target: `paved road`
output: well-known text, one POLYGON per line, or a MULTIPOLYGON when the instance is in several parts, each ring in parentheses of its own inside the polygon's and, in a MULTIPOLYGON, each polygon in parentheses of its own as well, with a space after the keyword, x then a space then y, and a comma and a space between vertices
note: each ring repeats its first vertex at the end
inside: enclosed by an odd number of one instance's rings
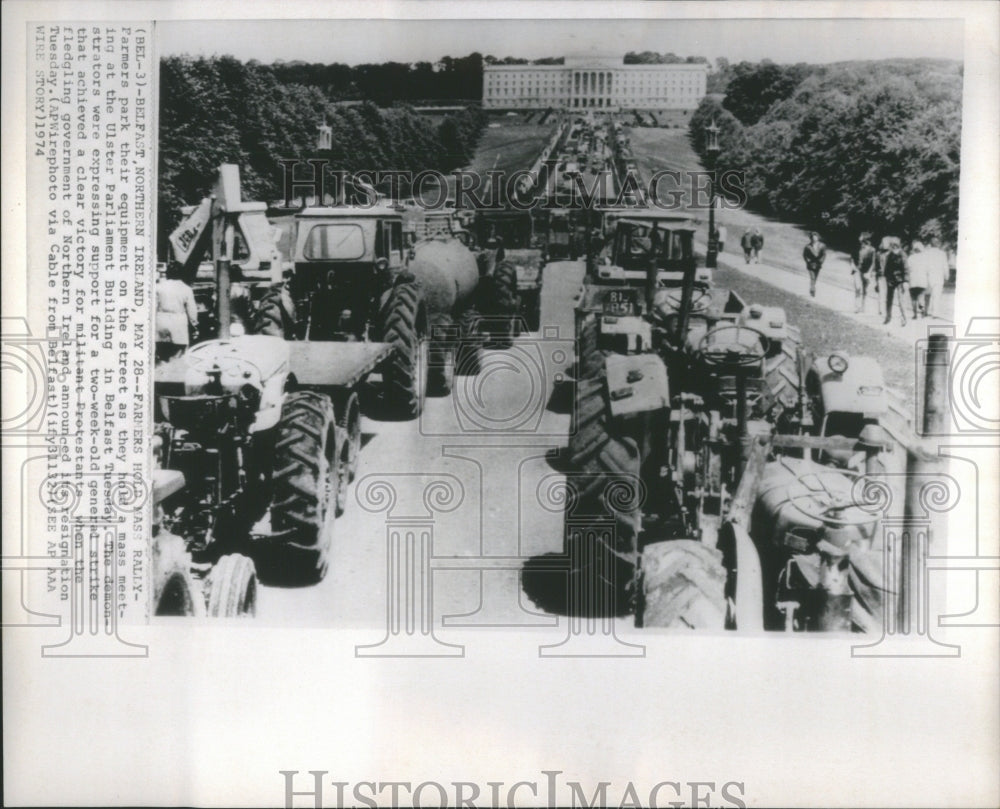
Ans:
MULTIPOLYGON (((557 373, 573 360, 572 298, 579 287, 580 276, 548 277, 542 299, 542 322, 548 324, 544 335, 520 337, 509 351, 487 350, 479 377, 458 377, 451 396, 428 400, 424 414, 415 422, 363 421, 366 440, 348 509, 335 525, 333 558, 328 576, 318 585, 302 588, 263 587, 259 595, 258 623, 300 626, 332 625, 383 628, 386 621, 388 572, 387 526, 428 524, 424 498, 425 489, 439 481, 458 494, 451 504, 446 489, 431 489, 427 501, 443 506, 430 517, 433 534, 433 612, 436 625, 443 616, 477 612, 484 590, 482 611, 465 622, 538 624, 532 605, 521 593, 517 574, 524 559, 562 550, 562 509, 545 498, 562 479, 545 460, 546 451, 565 445, 570 417, 545 409, 557 373), (394 488, 395 506, 387 512, 378 510, 383 482, 394 488), (482 588, 477 567, 485 567, 482 588)), ((555 620, 547 616, 541 623, 552 626, 555 620)))
MULTIPOLYGON (((429 400, 422 418, 415 422, 364 421, 365 444, 347 513, 336 522, 331 571, 320 585, 302 588, 263 587, 259 596, 259 625, 371 627, 374 645, 387 633, 387 611, 398 610, 399 632, 391 637, 415 654, 425 654, 419 622, 426 621, 444 642, 460 636, 463 627, 500 624, 524 626, 557 644, 566 634, 567 618, 542 614, 524 593, 519 573, 524 561, 563 551, 563 509, 557 501, 561 476, 547 463, 546 452, 565 445, 570 418, 545 408, 556 376, 572 359, 572 306, 581 278, 576 272, 561 276, 547 273, 542 298, 542 323, 549 325, 546 334, 519 338, 510 351, 488 351, 479 377, 459 377, 451 396, 429 400), (387 535, 395 529, 403 538, 399 568, 393 568, 387 535), (420 535, 430 536, 429 544, 421 545, 420 535), (415 622, 407 635, 407 615, 415 622)), ((724 255, 719 279, 749 299, 786 307, 807 338, 822 348, 828 332, 856 330, 874 353, 905 374, 913 351, 894 332, 880 332, 838 309, 836 270, 822 280, 820 299, 803 299, 804 280, 788 270, 770 265, 743 266, 724 255)), ((613 621, 620 638, 630 630, 630 617, 613 621)))

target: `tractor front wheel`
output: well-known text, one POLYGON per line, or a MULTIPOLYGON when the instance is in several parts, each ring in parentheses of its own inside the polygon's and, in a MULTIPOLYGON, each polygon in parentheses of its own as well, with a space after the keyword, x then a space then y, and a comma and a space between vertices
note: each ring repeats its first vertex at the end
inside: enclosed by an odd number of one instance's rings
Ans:
POLYGON ((210 617, 230 618, 235 617, 252 617, 256 614, 257 582, 255 566, 251 559, 241 554, 226 554, 219 559, 216 565, 212 567, 207 580, 207 610, 210 617))
POLYGON ((271 517, 272 527, 279 536, 268 543, 267 565, 259 566, 262 574, 280 579, 295 578, 317 583, 325 575, 332 538, 339 480, 336 424, 333 405, 329 398, 311 391, 302 391, 287 395, 283 408, 275 445, 271 517))

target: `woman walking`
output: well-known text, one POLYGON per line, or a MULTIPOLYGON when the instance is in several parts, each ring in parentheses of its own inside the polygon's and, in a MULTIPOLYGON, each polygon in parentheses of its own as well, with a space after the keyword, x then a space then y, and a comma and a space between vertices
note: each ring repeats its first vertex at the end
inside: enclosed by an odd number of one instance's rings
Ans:
POLYGON ((810 235, 810 240, 803 250, 803 256, 809 277, 810 285, 809 290, 811 298, 816 296, 816 283, 818 276, 826 257, 826 247, 820 240, 819 234, 813 231, 810 235))

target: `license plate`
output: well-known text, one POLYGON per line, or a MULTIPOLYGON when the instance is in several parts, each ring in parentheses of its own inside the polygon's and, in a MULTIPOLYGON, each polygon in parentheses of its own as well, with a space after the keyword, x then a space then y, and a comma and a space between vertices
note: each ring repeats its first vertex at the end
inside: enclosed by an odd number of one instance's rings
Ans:
POLYGON ((604 315, 623 316, 639 315, 639 290, 634 289, 613 290, 605 295, 602 305, 604 315))

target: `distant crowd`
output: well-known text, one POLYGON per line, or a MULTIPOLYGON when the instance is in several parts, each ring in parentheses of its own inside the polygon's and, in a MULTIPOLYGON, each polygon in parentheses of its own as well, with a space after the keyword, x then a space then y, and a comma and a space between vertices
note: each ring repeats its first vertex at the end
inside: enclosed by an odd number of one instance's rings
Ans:
MULTIPOLYGON (((878 314, 884 316, 883 324, 891 323, 894 306, 898 308, 900 323, 906 325, 908 308, 913 319, 940 315, 942 292, 950 272, 949 256, 936 236, 926 241, 915 239, 907 252, 900 237, 889 235, 883 236, 876 247, 871 232, 862 232, 850 257, 855 296, 855 313, 865 313, 868 298, 874 299, 878 314)), ((816 298, 818 278, 827 256, 827 247, 814 231, 803 249, 802 255, 809 282, 809 295, 816 298)), ((764 244, 764 237, 759 227, 745 228, 739 242, 746 264, 759 263, 764 244)), ((726 228, 720 225, 713 233, 719 253, 723 253, 726 239, 726 228)))

